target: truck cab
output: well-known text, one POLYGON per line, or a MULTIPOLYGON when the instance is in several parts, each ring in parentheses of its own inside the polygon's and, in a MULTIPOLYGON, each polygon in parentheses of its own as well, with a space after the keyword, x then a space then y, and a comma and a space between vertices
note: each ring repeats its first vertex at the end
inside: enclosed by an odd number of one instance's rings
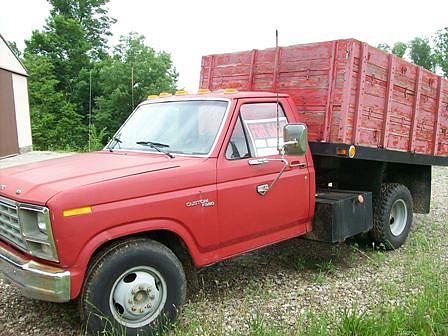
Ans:
POLYGON ((306 136, 306 128, 293 112, 291 99, 286 94, 228 91, 210 92, 203 90, 195 95, 184 94, 152 96, 139 105, 103 150, 34 164, 5 169, 0 172, 0 274, 22 289, 27 297, 62 303, 81 297, 83 316, 94 315, 88 321, 91 331, 104 330, 103 314, 133 335, 174 319, 185 298, 189 271, 245 252, 311 232, 315 200, 315 174, 306 136))

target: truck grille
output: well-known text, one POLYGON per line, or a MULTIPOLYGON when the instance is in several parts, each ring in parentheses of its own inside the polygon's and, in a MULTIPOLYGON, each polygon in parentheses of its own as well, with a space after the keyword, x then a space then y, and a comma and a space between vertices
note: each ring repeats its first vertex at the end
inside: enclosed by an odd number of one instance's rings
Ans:
POLYGON ((17 203, 15 201, 1 197, 0 198, 0 237, 4 238, 5 240, 14 244, 23 249, 26 249, 26 244, 22 236, 19 218, 18 211, 17 203))

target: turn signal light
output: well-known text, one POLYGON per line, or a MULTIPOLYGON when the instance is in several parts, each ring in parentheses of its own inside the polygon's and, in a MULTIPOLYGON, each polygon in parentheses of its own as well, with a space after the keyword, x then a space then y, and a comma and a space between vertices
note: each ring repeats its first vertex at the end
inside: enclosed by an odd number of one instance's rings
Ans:
POLYGON ((77 208, 75 209, 66 210, 63 212, 63 216, 66 217, 74 216, 78 215, 89 214, 92 212, 92 208, 90 206, 88 207, 77 208))

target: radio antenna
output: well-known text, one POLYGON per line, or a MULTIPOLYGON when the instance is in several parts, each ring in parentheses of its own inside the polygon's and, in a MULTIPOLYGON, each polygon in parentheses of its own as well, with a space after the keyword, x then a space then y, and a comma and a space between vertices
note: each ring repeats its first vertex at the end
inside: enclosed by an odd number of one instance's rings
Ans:
POLYGON ((278 31, 276 28, 275 35, 275 41, 276 45, 275 54, 275 64, 274 68, 275 74, 275 83, 276 103, 276 121, 277 141, 277 150, 280 151, 280 137, 279 139, 280 132, 279 111, 279 103, 278 82, 278 78, 279 70, 278 72, 279 56, 278 35, 278 31))
POLYGON ((92 70, 90 70, 89 77, 89 104, 88 123, 88 149, 89 153, 91 151, 91 147, 92 119, 92 70))

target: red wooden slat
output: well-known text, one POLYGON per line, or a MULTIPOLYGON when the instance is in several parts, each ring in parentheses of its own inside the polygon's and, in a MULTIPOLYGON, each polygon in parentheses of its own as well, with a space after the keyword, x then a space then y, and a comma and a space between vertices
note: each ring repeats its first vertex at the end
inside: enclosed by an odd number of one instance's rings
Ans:
POLYGON ((212 55, 211 58, 209 70, 208 75, 208 83, 207 88, 210 90, 212 90, 212 77, 215 60, 215 55, 212 55))
POLYGON ((358 86, 356 96, 356 102, 354 120, 353 130, 352 137, 352 141, 354 144, 358 144, 359 140, 360 125, 362 113, 363 100, 365 93, 366 70, 367 66, 368 56, 368 43, 362 43, 362 46, 360 58, 360 62, 361 62, 359 70, 358 86))
POLYGON ((346 133, 345 131, 347 123, 348 113, 350 105, 351 90, 352 76, 354 62, 353 41, 349 41, 347 48, 347 60, 344 77, 344 86, 342 106, 342 111, 341 119, 339 127, 338 137, 344 144, 346 140, 346 133))
POLYGON ((440 121, 442 114, 442 100, 443 84, 444 82, 441 76, 440 78, 439 76, 438 81, 437 100, 436 111, 435 122, 434 127, 432 155, 437 155, 439 143, 439 135, 440 121))
POLYGON ((331 120, 332 112, 332 108, 333 96, 335 84, 336 60, 337 60, 336 56, 338 45, 338 41, 332 41, 332 50, 329 62, 328 79, 327 97, 326 100, 325 109, 323 130, 323 134, 320 140, 328 142, 329 140, 329 121, 331 120))
POLYGON ((394 86, 394 77, 396 65, 396 56, 390 53, 389 57, 389 61, 387 77, 387 84, 385 100, 384 113, 383 127, 382 132, 382 147, 386 149, 387 145, 389 132, 389 124, 392 107, 392 103, 394 86))
POLYGON ((410 136, 408 150, 411 151, 415 151, 415 138, 418 121, 418 116, 420 108, 420 99, 422 79, 422 69, 419 65, 417 68, 417 70, 415 88, 414 92, 415 92, 414 100, 413 105, 412 119, 410 136))
POLYGON ((273 65, 275 66, 276 64, 276 69, 274 66, 273 73, 273 92, 277 92, 277 83, 279 75, 280 64, 281 50, 282 48, 279 47, 277 52, 276 57, 277 63, 273 65))
POLYGON ((253 49, 251 55, 251 64, 249 76, 249 80, 248 87, 249 91, 253 90, 254 76, 255 72, 256 58, 257 50, 255 49, 253 49))

